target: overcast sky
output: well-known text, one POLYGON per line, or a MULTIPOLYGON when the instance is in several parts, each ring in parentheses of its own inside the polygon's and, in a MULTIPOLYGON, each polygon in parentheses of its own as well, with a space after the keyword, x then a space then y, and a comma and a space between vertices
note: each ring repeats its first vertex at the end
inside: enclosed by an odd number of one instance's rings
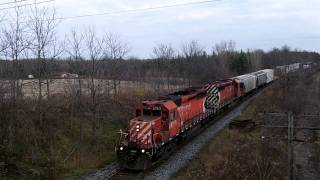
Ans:
MULTIPOLYGON (((144 58, 152 56, 152 47, 158 43, 170 43, 177 48, 184 42, 192 40, 197 40, 210 51, 214 44, 224 40, 235 40, 238 49, 259 49, 269 50, 273 47, 280 47, 285 44, 295 48, 310 50, 315 51, 320 51, 320 14, 319 10, 320 4, 320 0, 221 0, 219 1, 146 11, 146 10, 130 13, 116 13, 99 16, 95 16, 65 20, 60 23, 59 28, 59 33, 61 36, 67 32, 73 27, 84 29, 85 26, 94 26, 98 33, 108 32, 113 32, 121 35, 122 39, 128 42, 132 48, 130 55, 144 58)), ((45 5, 55 6, 58 16, 65 17, 96 13, 111 12, 171 5, 202 1, 204 0, 95 0, 56 0, 45 5)), ((4 0, 0 0, 0 2, 7 2, 4 0)))

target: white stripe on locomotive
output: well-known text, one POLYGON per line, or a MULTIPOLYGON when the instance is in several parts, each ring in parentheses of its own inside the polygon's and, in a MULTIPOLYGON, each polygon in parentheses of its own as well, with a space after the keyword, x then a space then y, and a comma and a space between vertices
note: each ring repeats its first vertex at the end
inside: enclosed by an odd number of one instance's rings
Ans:
POLYGON ((151 129, 151 124, 149 123, 144 123, 145 126, 141 129, 140 128, 140 133, 138 135, 138 139, 142 139, 140 138, 143 137, 146 133, 148 131, 151 129))
POLYGON ((219 98, 220 100, 218 88, 214 85, 211 85, 211 86, 207 88, 207 97, 205 101, 205 107, 209 109, 212 109, 218 107, 219 103, 219 98))

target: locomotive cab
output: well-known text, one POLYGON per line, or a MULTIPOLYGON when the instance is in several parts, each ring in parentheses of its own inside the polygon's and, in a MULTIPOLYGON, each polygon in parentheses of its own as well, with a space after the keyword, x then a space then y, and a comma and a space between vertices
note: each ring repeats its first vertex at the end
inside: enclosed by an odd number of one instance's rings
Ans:
MULTIPOLYGON (((177 108, 176 104, 172 101, 158 101, 145 101, 141 104, 136 107, 136 117, 130 121, 126 135, 125 140, 119 140, 121 141, 117 148, 117 152, 118 156, 122 157, 131 158, 126 160, 126 165, 130 164, 129 161, 136 162, 135 164, 140 164, 142 163, 136 163, 140 160, 136 158, 142 158, 142 157, 151 159, 151 158, 172 136, 178 134, 178 123, 176 114, 177 108)), ((130 169, 134 169, 131 166, 130 169)))
MULTIPOLYGON (((177 123, 181 123, 177 121, 177 106, 174 102, 169 100, 170 101, 146 101, 141 104, 143 105, 138 106, 136 110, 136 120, 133 120, 133 122, 137 120, 142 123, 148 123, 152 126, 149 132, 151 139, 150 138, 151 145, 159 145, 168 141, 170 137, 175 136, 178 132, 177 123)), ((133 133, 131 133, 131 141, 133 135, 136 135, 133 133)), ((138 142, 140 145, 144 143, 138 142)), ((143 133, 147 133, 144 130, 143 133)), ((136 122, 135 124, 140 124, 136 122)))
POLYGON ((135 108, 136 117, 130 120, 124 140, 117 146, 117 153, 120 166, 124 168, 140 170, 145 169, 150 165, 152 161, 157 159, 170 150, 174 145, 177 142, 181 139, 180 136, 184 136, 187 131, 200 122, 201 115, 205 113, 204 103, 206 94, 206 88, 189 88, 189 89, 161 97, 156 100, 152 100, 144 101, 135 108))
POLYGON ((169 141, 171 136, 178 134, 178 128, 176 128, 178 123, 176 114, 177 108, 176 104, 172 101, 164 101, 158 100, 156 101, 145 101, 141 104, 136 107, 136 117, 131 120, 127 129, 128 129, 124 136, 117 147, 117 154, 120 161, 121 166, 130 169, 145 169, 149 167, 155 154, 159 153, 159 152, 164 144, 169 141))

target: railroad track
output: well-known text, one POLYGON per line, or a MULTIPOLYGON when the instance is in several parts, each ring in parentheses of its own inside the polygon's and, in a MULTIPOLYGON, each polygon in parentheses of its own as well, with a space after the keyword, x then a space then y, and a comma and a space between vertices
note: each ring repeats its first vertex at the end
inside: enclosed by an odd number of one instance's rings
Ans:
POLYGON ((215 119, 210 121, 203 127, 199 126, 193 129, 194 132, 187 138, 189 139, 185 141, 180 145, 174 148, 172 152, 167 154, 159 160, 155 162, 152 169, 148 171, 144 172, 130 171, 125 171, 121 170, 118 164, 113 163, 110 165, 92 175, 85 178, 87 180, 103 180, 107 179, 116 180, 129 179, 138 180, 147 178, 148 179, 171 179, 167 177, 170 176, 180 168, 184 166, 179 162, 182 159, 187 159, 182 164, 189 162, 199 151, 206 143, 204 142, 213 137, 229 123, 233 119, 237 117, 248 103, 255 97, 262 93, 266 88, 263 89, 249 96, 243 101, 238 103, 232 108, 222 113, 215 117, 210 117, 215 119), (186 152, 182 152, 186 149, 190 148, 190 146, 196 146, 192 151, 188 150, 186 152), (175 163, 179 164, 176 168, 171 168, 171 163, 175 163), (163 175, 165 171, 173 172, 163 175), (211 135, 207 136, 208 130, 211 135), (171 160, 177 158, 174 156, 180 156, 175 160, 171 160), (206 140, 201 136, 206 136, 206 140), (198 139, 202 143, 197 143, 198 139), (213 133, 209 131, 216 131, 213 133), (187 153, 192 152, 189 154, 187 153))
POLYGON ((145 173, 141 172, 137 172, 125 171, 121 170, 111 176, 109 179, 112 180, 122 180, 126 179, 135 180, 143 180, 145 175, 145 173))
POLYGON ((104 169, 99 170, 93 174, 90 175, 84 178, 86 180, 101 180, 110 179, 118 173, 120 172, 120 167, 118 163, 116 162, 114 162, 110 164, 103 168, 104 169))

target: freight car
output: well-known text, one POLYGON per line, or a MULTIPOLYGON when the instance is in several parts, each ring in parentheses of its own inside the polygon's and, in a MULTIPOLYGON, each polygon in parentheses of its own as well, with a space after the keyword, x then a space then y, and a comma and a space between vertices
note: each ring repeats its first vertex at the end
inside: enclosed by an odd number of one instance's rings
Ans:
POLYGON ((257 85, 256 86, 257 80, 257 76, 250 74, 246 74, 244 75, 238 76, 233 78, 239 85, 240 83, 240 88, 241 96, 243 96, 247 94, 256 89, 257 85))
POLYGON ((167 152, 179 142, 185 138, 188 132, 196 126, 200 125, 205 123, 222 110, 226 109, 235 102, 259 88, 269 83, 273 80, 273 70, 267 69, 252 73, 239 76, 224 80, 215 81, 200 87, 189 88, 183 91, 179 91, 159 98, 155 100, 147 100, 136 106, 136 117, 131 120, 126 131, 121 133, 120 141, 116 148, 117 156, 122 168, 144 170, 149 168, 153 162, 167 152))
POLYGON ((275 78, 274 77, 274 70, 272 69, 263 69, 265 70, 260 70, 266 73, 267 75, 267 82, 266 83, 268 84, 272 82, 275 78))
POLYGON ((251 73, 251 75, 256 76, 256 85, 257 87, 261 87, 265 85, 266 83, 267 85, 267 73, 263 71, 259 71, 251 73))
POLYGON ((275 69, 276 73, 278 76, 282 76, 289 73, 294 72, 300 69, 301 67, 301 63, 295 63, 293 64, 285 65, 281 66, 277 66, 275 69))

